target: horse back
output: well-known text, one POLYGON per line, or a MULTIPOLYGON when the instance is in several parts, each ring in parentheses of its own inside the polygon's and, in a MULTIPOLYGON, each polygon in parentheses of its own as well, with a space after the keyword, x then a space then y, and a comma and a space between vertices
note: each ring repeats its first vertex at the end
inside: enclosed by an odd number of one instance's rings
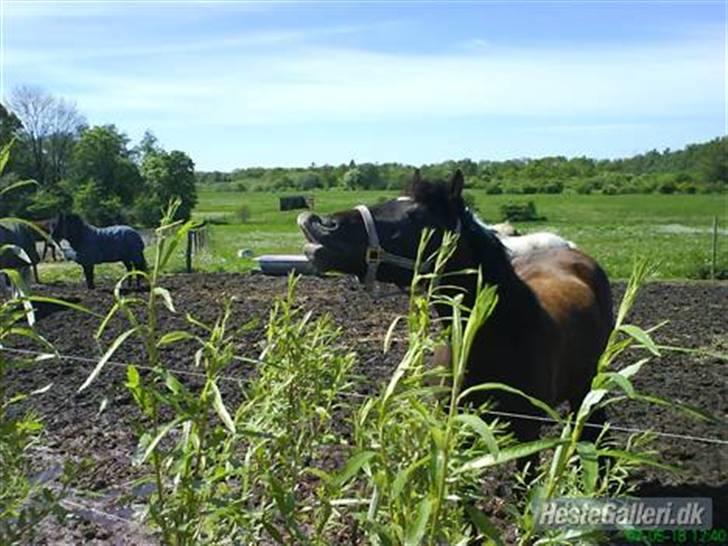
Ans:
POLYGON ((551 398, 559 401, 579 395, 594 374, 596 363, 605 347, 613 325, 613 316, 611 291, 607 276, 595 260, 578 250, 563 248, 538 253, 513 262, 515 271, 531 290, 537 299, 543 312, 542 329, 545 338, 542 345, 550 348, 551 398))

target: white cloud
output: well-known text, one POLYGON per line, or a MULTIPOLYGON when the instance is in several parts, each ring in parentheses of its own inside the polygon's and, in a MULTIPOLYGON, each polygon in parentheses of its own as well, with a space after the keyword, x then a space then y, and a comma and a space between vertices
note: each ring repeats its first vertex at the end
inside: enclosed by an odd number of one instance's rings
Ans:
POLYGON ((150 126, 175 123, 229 126, 315 122, 384 121, 477 116, 503 116, 629 120, 633 118, 699 116, 722 113, 724 65, 722 42, 712 33, 703 37, 689 36, 678 41, 624 46, 612 44, 594 45, 577 49, 566 46, 551 47, 505 48, 477 40, 448 54, 387 53, 336 46, 338 36, 366 32, 364 25, 299 30, 269 31, 167 42, 116 44, 99 43, 98 47, 61 49, 9 43, 6 53, 6 81, 11 84, 38 83, 55 93, 69 95, 92 120, 106 121, 143 120, 150 126))

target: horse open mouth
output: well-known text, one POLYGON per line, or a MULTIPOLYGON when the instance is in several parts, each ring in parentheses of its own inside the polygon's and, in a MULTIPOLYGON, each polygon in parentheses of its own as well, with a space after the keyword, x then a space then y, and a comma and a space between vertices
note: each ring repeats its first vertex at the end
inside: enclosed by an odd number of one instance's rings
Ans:
POLYGON ((343 265, 342 252, 330 246, 332 235, 325 232, 325 228, 320 217, 310 212, 302 212, 297 218, 297 223, 308 242, 303 246, 303 251, 307 258, 319 272, 323 272, 335 270, 341 271, 344 270, 343 265))

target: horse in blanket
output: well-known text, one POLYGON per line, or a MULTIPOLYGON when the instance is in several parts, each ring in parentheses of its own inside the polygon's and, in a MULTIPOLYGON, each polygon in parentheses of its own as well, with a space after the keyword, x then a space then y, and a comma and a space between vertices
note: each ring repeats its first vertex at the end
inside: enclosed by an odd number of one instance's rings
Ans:
MULTIPOLYGON (((144 254, 144 243, 139 232, 129 226, 123 225, 118 225, 106 227, 97 227, 87 223, 79 216, 75 214, 61 214, 57 219, 52 235, 54 239, 59 242, 64 239, 68 242, 73 252, 70 258, 82 266, 88 289, 94 289, 94 266, 99 263, 122 262, 129 272, 134 271, 147 271, 147 266, 144 254)), ((136 283, 139 288, 141 281, 141 276, 136 276, 136 283)))

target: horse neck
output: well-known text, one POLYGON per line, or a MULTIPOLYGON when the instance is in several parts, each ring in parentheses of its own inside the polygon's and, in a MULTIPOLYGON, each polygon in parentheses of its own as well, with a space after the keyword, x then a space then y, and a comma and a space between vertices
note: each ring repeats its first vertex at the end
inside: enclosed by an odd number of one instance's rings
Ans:
MULTIPOLYGON (((477 235, 469 234, 466 229, 461 235, 457 248, 445 270, 451 272, 467 269, 480 269, 483 285, 497 286, 498 303, 489 322, 509 328, 516 324, 525 324, 532 317, 538 316, 534 309, 539 305, 532 291, 516 273, 505 250, 497 240, 489 241, 477 235)), ((474 305, 477 288, 477 274, 468 274, 448 276, 446 284, 456 287, 452 295, 458 290, 465 295, 463 302, 468 309, 474 305)), ((442 306, 437 309, 439 315, 445 318, 451 316, 453 310, 448 306, 442 306)))
POLYGON ((88 238, 89 234, 98 229, 82 220, 79 223, 79 228, 77 232, 72 234, 67 234, 67 239, 72 247, 77 244, 81 243, 88 238))

